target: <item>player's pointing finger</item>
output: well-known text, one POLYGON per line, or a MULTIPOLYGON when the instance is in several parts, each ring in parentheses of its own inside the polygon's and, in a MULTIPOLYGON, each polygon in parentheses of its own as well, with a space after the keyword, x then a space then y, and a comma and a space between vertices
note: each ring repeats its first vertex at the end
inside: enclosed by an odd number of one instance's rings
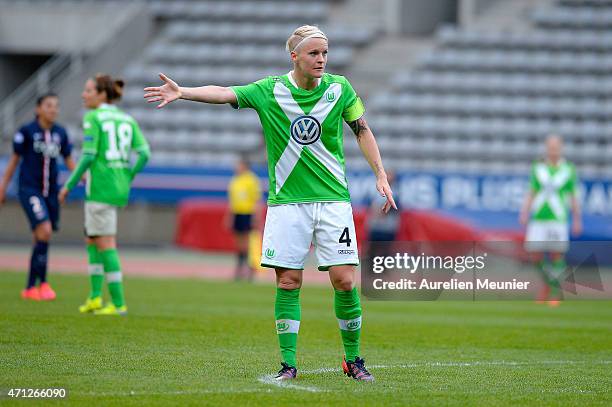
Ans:
POLYGON ((393 197, 393 193, 391 189, 389 188, 387 188, 386 194, 387 200, 391 207, 392 207, 396 210, 397 210, 397 206, 395 202, 393 197))

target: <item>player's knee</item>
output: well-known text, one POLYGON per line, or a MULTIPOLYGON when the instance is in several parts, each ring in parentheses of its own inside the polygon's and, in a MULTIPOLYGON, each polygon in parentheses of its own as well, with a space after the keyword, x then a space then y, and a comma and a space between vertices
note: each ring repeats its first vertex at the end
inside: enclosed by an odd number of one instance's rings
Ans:
POLYGON ((116 249, 116 244, 115 237, 113 236, 99 236, 95 238, 95 244, 97 248, 99 251, 103 251, 111 249, 116 249))
POLYGON ((338 277, 333 280, 332 283, 335 289, 342 291, 348 291, 352 290, 354 283, 352 276, 341 276, 343 277, 338 277))
POLYGON ((564 258, 564 253, 554 252, 550 255, 552 261, 558 261, 564 258))
POLYGON ((34 232, 35 237, 37 241, 44 241, 46 242, 50 240, 52 232, 52 228, 50 222, 43 222, 37 226, 34 232))
POLYGON ((278 279, 277 286, 277 287, 282 289, 289 290, 297 289, 301 288, 302 283, 301 279, 295 276, 282 276, 278 279))
POLYGON ((301 283, 300 281, 290 280, 280 280, 277 286, 282 289, 289 290, 297 289, 301 288, 301 283))

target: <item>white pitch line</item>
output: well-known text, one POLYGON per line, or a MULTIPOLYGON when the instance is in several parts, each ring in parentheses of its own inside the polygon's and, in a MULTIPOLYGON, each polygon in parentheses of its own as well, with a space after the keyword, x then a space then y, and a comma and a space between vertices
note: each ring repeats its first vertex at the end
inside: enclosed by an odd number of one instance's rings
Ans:
MULTIPOLYGON (((489 366, 513 366, 546 365, 573 365, 584 364, 603 365, 612 364, 612 360, 590 361, 575 361, 568 360, 564 361, 483 361, 461 362, 430 362, 388 365, 371 365, 368 369, 391 369, 395 368, 404 369, 430 367, 466 367, 489 366)), ((171 395, 186 395, 236 393, 250 393, 271 392, 273 389, 263 390, 259 388, 251 389, 199 389, 180 391, 164 391, 160 392, 142 391, 116 392, 89 392, 85 393, 75 392, 75 394, 88 396, 103 397, 122 396, 127 397, 132 396, 171 395)), ((327 392, 328 390, 323 389, 313 386, 307 386, 285 381, 279 382, 274 379, 274 375, 269 374, 257 378, 260 383, 280 388, 291 389, 312 392, 327 392)), ((327 373, 337 373, 341 372, 341 368, 335 367, 324 367, 316 369, 300 371, 299 375, 315 375, 327 373)))
MULTIPOLYGON (((104 397, 126 397, 131 396, 135 397, 140 396, 150 396, 154 395, 158 396, 169 395, 199 395, 210 394, 241 393, 260 393, 263 391, 259 388, 254 388, 252 389, 220 389, 216 390, 202 389, 179 391, 181 390, 173 391, 165 391, 161 392, 149 391, 140 391, 118 392, 87 392, 83 393, 79 392, 75 392, 74 394, 87 396, 104 397)), ((268 388, 267 392, 271 392, 272 390, 268 388)))
MULTIPOLYGON (((577 361, 565 360, 555 361, 483 361, 461 362, 432 362, 386 365, 371 365, 367 369, 390 369, 397 368, 404 369, 430 367, 467 367, 490 366, 519 366, 552 365, 566 365, 589 364, 601 365, 602 364, 612 364, 612 360, 594 361, 577 361)), ((309 391, 310 392, 323 392, 328 391, 312 386, 305 386, 286 381, 279 381, 275 380, 273 375, 266 375, 258 378, 258 381, 264 384, 275 386, 281 388, 309 391)), ((331 373, 342 372, 341 368, 324 367, 318 369, 299 371, 299 375, 317 375, 327 373, 331 373)))
MULTIPOLYGON (((367 368, 370 369, 407 368, 430 367, 460 367, 483 366, 494 366, 498 365, 505 366, 545 365, 553 365, 557 364, 561 365, 565 364, 569 365, 574 364, 612 364, 612 361, 568 361, 523 361, 494 361, 450 362, 431 362, 417 363, 386 365, 372 365, 367 368)), ((317 369, 300 371, 300 375, 318 374, 336 372, 341 371, 341 368, 330 368, 326 367, 317 369)))
POLYGON ((258 381, 264 384, 278 387, 283 388, 291 389, 300 390, 311 392, 317 392, 326 391, 313 386, 304 386, 293 383, 286 381, 277 381, 274 377, 274 375, 265 375, 258 378, 258 381))

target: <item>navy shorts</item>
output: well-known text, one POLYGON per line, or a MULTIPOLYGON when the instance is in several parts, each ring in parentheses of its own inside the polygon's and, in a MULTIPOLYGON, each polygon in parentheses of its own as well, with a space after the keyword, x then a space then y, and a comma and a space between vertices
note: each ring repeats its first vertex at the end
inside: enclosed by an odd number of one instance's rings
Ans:
POLYGON ((57 193, 51 192, 48 197, 44 197, 40 191, 24 189, 19 191, 19 200, 28 218, 32 231, 40 224, 46 221, 50 221, 54 231, 57 231, 59 227, 59 217, 60 213, 58 197, 57 193))
POLYGON ((252 216, 251 214, 234 214, 233 230, 236 232, 247 232, 251 230, 252 216))

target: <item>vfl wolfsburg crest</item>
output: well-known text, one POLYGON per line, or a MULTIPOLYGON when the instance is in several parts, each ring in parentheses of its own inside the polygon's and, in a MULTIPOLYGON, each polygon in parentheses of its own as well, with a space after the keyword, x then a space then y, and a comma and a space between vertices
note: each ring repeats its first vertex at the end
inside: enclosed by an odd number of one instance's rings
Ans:
POLYGON ((272 258, 275 256, 275 250, 273 249, 267 248, 265 251, 265 255, 266 257, 271 259, 272 258))
POLYGON ((361 317, 358 317, 350 320, 346 320, 338 319, 340 329, 346 331, 355 331, 360 329, 361 327, 361 317))
POLYGON ((355 320, 350 322, 347 324, 347 330, 351 331, 359 329, 361 325, 361 321, 359 320, 355 320))
POLYGON ((308 145, 316 142, 320 138, 321 130, 321 126, 319 122, 315 117, 307 115, 300 116, 293 121, 291 125, 291 137, 298 143, 304 145, 308 145))
POLYGON ((287 334, 292 333, 297 334, 299 330, 300 321, 298 320, 285 319, 275 320, 276 324, 276 330, 277 334, 287 334))
POLYGON ((326 98, 327 102, 333 102, 335 99, 335 93, 332 91, 328 91, 326 94, 326 98))

